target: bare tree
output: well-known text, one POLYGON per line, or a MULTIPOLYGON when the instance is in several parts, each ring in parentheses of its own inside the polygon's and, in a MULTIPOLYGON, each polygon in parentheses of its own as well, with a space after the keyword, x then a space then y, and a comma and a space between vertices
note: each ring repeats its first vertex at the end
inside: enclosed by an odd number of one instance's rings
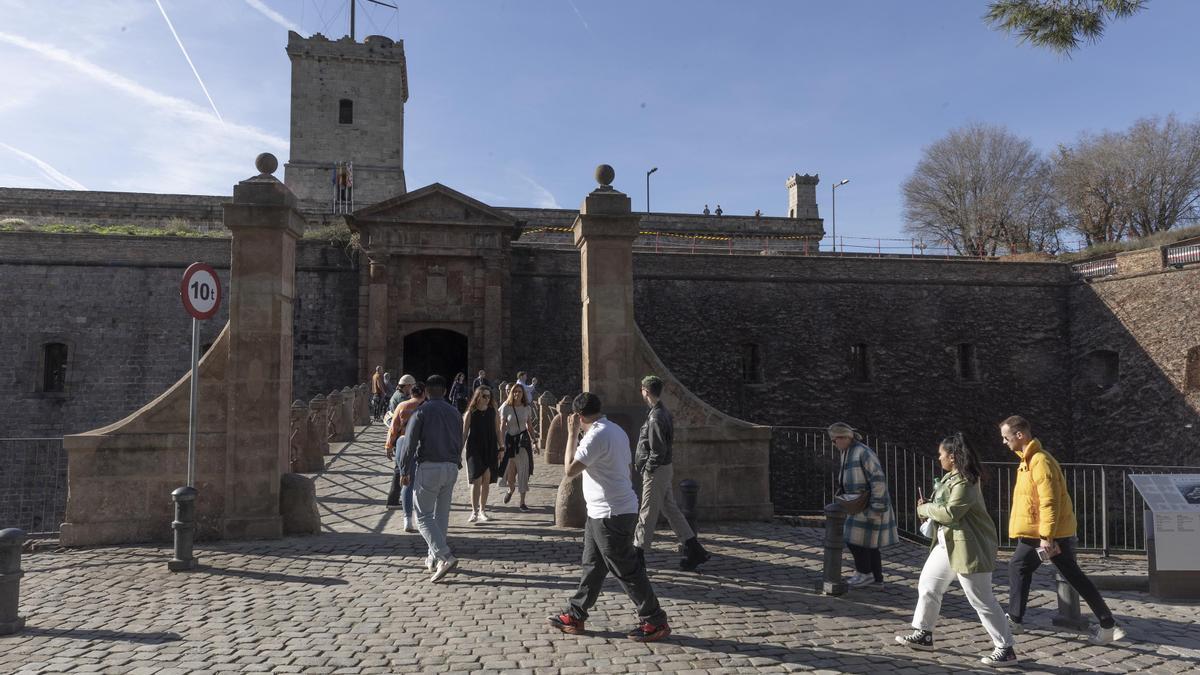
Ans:
POLYGON ((923 240, 943 242, 962 255, 993 255, 1000 251, 1055 251, 1059 248, 1057 234, 1059 225, 1048 165, 1028 140, 1017 137, 1002 127, 974 124, 954 131, 925 149, 923 158, 903 185, 905 230, 923 240))
POLYGON ((1021 41, 1067 54, 1078 48, 1082 41, 1093 43, 1101 38, 1108 22, 1113 19, 1131 16, 1145 8, 1148 0, 992 0, 984 19, 995 28, 1020 35, 1021 41))
POLYGON ((1071 227, 1082 233, 1089 244, 1143 236, 1170 229, 1181 221, 1191 219, 1200 211, 1200 120, 1185 124, 1172 115, 1162 120, 1155 118, 1139 120, 1125 133, 1082 134, 1073 146, 1060 147, 1055 159, 1054 182, 1071 227))

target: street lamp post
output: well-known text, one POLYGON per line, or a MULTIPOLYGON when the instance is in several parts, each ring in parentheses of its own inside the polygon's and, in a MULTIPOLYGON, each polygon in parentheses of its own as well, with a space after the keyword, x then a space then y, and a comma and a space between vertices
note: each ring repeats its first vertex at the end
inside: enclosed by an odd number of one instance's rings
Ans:
POLYGON ((656 172, 658 169, 656 166, 646 172, 646 212, 649 213, 650 211, 650 175, 656 172))
POLYGON ((839 187, 848 183, 850 179, 844 179, 839 182, 834 183, 831 187, 832 201, 832 237, 833 251, 837 252, 836 219, 836 189, 839 187))

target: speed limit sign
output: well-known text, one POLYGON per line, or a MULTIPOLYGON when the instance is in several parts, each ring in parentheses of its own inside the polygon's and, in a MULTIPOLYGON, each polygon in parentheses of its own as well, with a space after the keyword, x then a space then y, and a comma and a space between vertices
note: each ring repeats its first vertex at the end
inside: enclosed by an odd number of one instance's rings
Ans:
POLYGON ((185 310, 194 318, 200 320, 210 319, 215 315, 220 306, 222 292, 220 282, 215 271, 210 265, 197 262, 189 266, 183 276, 180 287, 180 294, 185 310))

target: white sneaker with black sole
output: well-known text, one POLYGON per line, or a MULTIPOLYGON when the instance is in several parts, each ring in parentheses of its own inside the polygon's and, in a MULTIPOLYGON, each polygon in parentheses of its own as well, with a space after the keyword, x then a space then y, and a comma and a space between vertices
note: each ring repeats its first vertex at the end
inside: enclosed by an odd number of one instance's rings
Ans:
POLYGON ((981 658, 979 662, 990 667, 1004 666, 1016 664, 1019 660, 1013 646, 1001 648, 995 648, 992 653, 981 658))
POLYGON ((895 641, 899 644, 915 649, 922 650, 930 650, 934 649, 933 636, 932 632, 919 629, 915 629, 910 635, 895 635, 895 641))

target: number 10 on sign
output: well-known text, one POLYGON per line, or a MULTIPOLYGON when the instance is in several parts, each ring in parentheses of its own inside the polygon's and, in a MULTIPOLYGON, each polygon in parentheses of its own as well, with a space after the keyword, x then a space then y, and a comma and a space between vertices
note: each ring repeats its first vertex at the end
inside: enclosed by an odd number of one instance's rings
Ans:
POLYGON ((187 268, 180 284, 180 295, 184 308, 192 317, 192 335, 188 447, 187 487, 195 487, 195 448, 197 428, 198 365, 199 355, 199 322, 213 317, 219 309, 223 292, 215 270, 209 265, 197 261, 187 268))

